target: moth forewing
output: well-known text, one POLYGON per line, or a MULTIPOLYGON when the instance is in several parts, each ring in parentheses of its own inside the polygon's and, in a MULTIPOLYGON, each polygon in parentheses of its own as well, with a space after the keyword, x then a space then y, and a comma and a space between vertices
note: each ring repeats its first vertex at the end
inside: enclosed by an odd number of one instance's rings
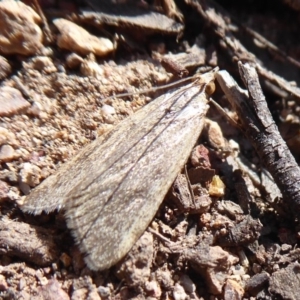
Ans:
POLYGON ((48 178, 29 195, 21 208, 25 211, 39 214, 42 210, 49 211, 63 207, 67 220, 67 224, 81 249, 86 255, 85 259, 89 267, 94 270, 106 269, 119 261, 131 248, 150 223, 169 188, 186 161, 201 132, 207 108, 207 97, 205 93, 205 87, 214 79, 214 73, 208 73, 193 83, 162 95, 134 114, 120 123, 110 132, 87 146, 75 157, 67 163, 56 173, 48 178))

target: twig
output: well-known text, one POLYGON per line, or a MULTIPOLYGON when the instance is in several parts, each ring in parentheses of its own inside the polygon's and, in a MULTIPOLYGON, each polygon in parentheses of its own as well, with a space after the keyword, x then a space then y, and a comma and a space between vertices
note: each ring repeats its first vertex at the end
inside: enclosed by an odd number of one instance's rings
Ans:
POLYGON ((216 76, 217 79, 228 99, 238 114, 241 125, 247 138, 251 141, 262 161, 273 177, 276 183, 281 191, 285 201, 291 205, 293 213, 296 215, 300 212, 300 170, 293 156, 290 152, 285 142, 282 138, 269 110, 259 83, 258 76, 255 69, 247 64, 238 63, 240 74, 248 90, 249 95, 239 88, 237 84, 229 74, 225 71, 220 71, 216 76))
POLYGON ((194 205, 195 207, 196 205, 196 204, 193 190, 191 184, 191 182, 190 182, 187 170, 187 166, 185 164, 184 169, 185 175, 187 182, 188 187, 191 197, 192 201, 194 205))
POLYGON ((33 101, 31 96, 28 90, 23 84, 20 80, 15 74, 13 77, 12 75, 12 78, 14 81, 16 85, 17 89, 19 89, 22 94, 27 100, 28 102, 32 103, 33 101))
MULTIPOLYGON (((270 86, 269 82, 274 83, 280 88, 288 93, 290 93, 295 96, 297 101, 300 101, 300 88, 293 85, 285 79, 275 74, 266 68, 258 59, 254 54, 247 50, 243 44, 236 38, 231 29, 232 25, 236 27, 235 23, 230 22, 234 17, 214 1, 210 0, 200 0, 196 1, 190 0, 185 0, 185 2, 193 7, 198 12, 208 25, 219 38, 221 47, 225 49, 229 56, 238 60, 249 61, 256 65, 258 74, 262 76, 266 85, 270 86)), ((299 62, 290 58, 288 59, 283 52, 276 53, 282 57, 284 56, 287 61, 295 66, 299 67, 299 62)), ((267 44, 268 48, 270 49, 270 43, 267 44)), ((272 47, 273 53, 276 47, 272 47)), ((261 43, 262 39, 260 39, 261 43)))
POLYGON ((44 26, 44 32, 47 44, 48 43, 52 43, 54 40, 53 36, 49 27, 47 19, 44 14, 39 4, 39 1, 37 0, 33 0, 35 6, 37 11, 41 18, 44 26))

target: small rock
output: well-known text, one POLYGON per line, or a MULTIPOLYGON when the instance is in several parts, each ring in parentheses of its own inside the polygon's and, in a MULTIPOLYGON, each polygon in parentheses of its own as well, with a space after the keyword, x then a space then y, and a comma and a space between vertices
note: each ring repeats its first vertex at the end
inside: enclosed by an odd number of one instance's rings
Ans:
POLYGON ((8 289, 8 285, 4 276, 2 275, 0 275, 0 291, 4 291, 8 289))
POLYGON ((61 257, 60 255, 60 260, 66 268, 70 266, 72 262, 72 260, 70 256, 65 253, 62 253, 61 257))
POLYGON ((48 281, 46 285, 42 285, 42 286, 38 288, 39 294, 39 295, 42 299, 55 300, 69 300, 70 298, 66 292, 62 289, 59 283, 56 279, 52 279, 48 281))
POLYGON ((226 213, 229 217, 234 218, 237 216, 235 215, 242 215, 243 213, 241 206, 229 200, 223 200, 218 202, 217 203, 217 210, 221 213, 226 213))
POLYGON ((255 263, 253 263, 252 270, 255 274, 260 273, 262 269, 262 268, 259 264, 255 263))
POLYGON ((17 154, 12 146, 8 145, 3 145, 0 150, 0 161, 3 162, 8 162, 14 160, 17 156, 17 154))
POLYGON ((66 58, 66 63, 69 68, 72 69, 78 68, 84 60, 83 59, 83 58, 75 53, 73 53, 69 54, 66 58))
POLYGON ((19 286, 18 287, 21 292, 27 285, 26 279, 23 277, 21 279, 20 277, 19 286))
POLYGON ((102 106, 101 109, 102 116, 105 122, 109 124, 113 124, 116 120, 115 116, 116 112, 114 108, 111 106, 106 104, 102 106))
POLYGON ((81 27, 72 22, 65 19, 60 18, 53 21, 54 25, 56 26, 60 33, 57 40, 57 44, 60 48, 68 50, 83 55, 88 55, 89 53, 93 53, 98 56, 102 56, 106 55, 114 50, 114 46, 112 42, 108 39, 104 38, 99 38, 91 34, 87 31, 81 27))
POLYGON ((0 201, 4 199, 8 198, 9 187, 7 183, 1 180, 0 181, 0 201))
POLYGON ((57 69, 50 58, 46 56, 37 56, 32 59, 33 67, 34 68, 39 71, 43 71, 48 74, 54 73, 57 72, 57 69))
POLYGON ((29 194, 31 190, 30 186, 27 184, 23 182, 20 182, 19 184, 19 188, 24 195, 29 195, 29 194))
POLYGON ((73 282, 73 292, 71 298, 73 300, 89 299, 96 300, 101 300, 96 287, 93 283, 91 277, 89 276, 85 276, 84 278, 80 277, 79 279, 74 279, 73 282))
POLYGON ((33 55, 42 48, 42 40, 43 36, 40 28, 37 24, 41 23, 41 19, 37 13, 30 7, 19 1, 8 1, 0 1, 0 49, 3 54, 10 54, 33 55))
POLYGON ((19 299, 26 300, 32 300, 32 299, 31 295, 24 290, 22 291, 18 294, 19 299))
POLYGON ((281 250, 284 254, 285 253, 289 251, 292 250, 292 245, 286 244, 282 244, 281 246, 281 250))
POLYGON ((144 285, 145 282, 147 282, 151 274, 151 266, 153 258, 154 252, 153 237, 151 233, 145 232, 139 239, 127 255, 124 260, 120 262, 117 266, 116 274, 118 278, 122 278, 126 282, 129 287, 136 287, 144 285))
POLYGON ((20 182, 28 184, 30 187, 34 187, 38 185, 40 183, 41 177, 41 172, 40 168, 30 163, 27 162, 23 164, 23 167, 20 172, 20 182))
POLYGON ((172 277, 172 275, 169 269, 166 269, 164 270, 160 268, 158 268, 155 273, 156 278, 162 288, 167 289, 171 289, 172 286, 174 286, 174 281, 172 277))
POLYGON ((227 145, 226 146, 226 141, 224 138, 222 130, 220 127, 220 125, 216 122, 209 119, 206 119, 205 124, 205 129, 204 131, 208 138, 209 142, 213 148, 218 149, 225 149, 227 145))
POLYGON ((0 127, 0 145, 7 144, 5 143, 14 144, 15 142, 15 140, 16 138, 14 133, 3 127, 0 127))
POLYGON ((20 91, 14 88, 13 88, 5 86, 0 88, 0 117, 6 116, 10 116, 20 112, 30 107, 30 103, 24 99, 20 91))
POLYGON ((194 167, 203 166, 209 168, 211 167, 211 165, 209 157, 209 151, 203 144, 199 145, 194 148, 190 157, 191 162, 194 167))
POLYGON ((174 300, 184 300, 189 299, 189 298, 184 289, 180 284, 176 283, 173 290, 173 296, 174 300))
POLYGON ((105 104, 106 105, 103 105, 101 109, 102 113, 108 115, 112 115, 116 114, 116 112, 114 108, 115 107, 113 107, 109 105, 105 104))
POLYGON ((0 56, 0 80, 4 80, 6 78, 11 74, 12 70, 10 65, 7 60, 7 59, 2 56, 0 56))
POLYGON ((18 188, 16 187, 12 187, 7 194, 8 200, 10 200, 12 202, 18 201, 20 198, 20 192, 18 188))
POLYGON ((146 282, 145 285, 145 290, 149 296, 154 298, 156 299, 160 299, 162 294, 161 288, 160 287, 157 281, 153 280, 152 281, 146 282))
POLYGON ((224 300, 239 300, 243 299, 244 291, 243 287, 237 282, 235 280, 229 279, 228 279, 224 287, 224 300))
POLYGON ((103 77, 103 74, 104 72, 100 65, 97 62, 88 60, 83 60, 85 61, 81 64, 80 71, 84 76, 88 76, 92 77, 99 78, 103 77))
POLYGON ((101 298, 102 299, 106 299, 110 298, 111 294, 111 291, 109 287, 99 286, 97 289, 98 292, 101 298))
POLYGON ((81 271, 86 265, 83 258, 83 255, 77 246, 73 246, 71 249, 72 264, 74 272, 77 274, 79 274, 81 271))
POLYGON ((188 275, 184 274, 180 277, 180 282, 184 289, 188 294, 191 294, 195 292, 196 291, 196 287, 194 283, 190 278, 188 275))
POLYGON ((44 109, 41 103, 40 103, 36 101, 34 101, 31 106, 29 109, 28 107, 27 114, 32 115, 36 117, 39 117, 43 111, 44 109))
POLYGON ((205 278, 209 292, 216 294, 221 294, 224 285, 229 276, 230 271, 231 267, 239 261, 237 257, 224 250, 219 246, 215 246, 211 247, 203 243, 197 247, 193 249, 188 248, 184 250, 184 254, 186 258, 197 272, 201 273, 204 278, 205 278))
POLYGON ((267 287, 269 281, 270 275, 267 273, 258 273, 260 274, 256 274, 249 279, 246 284, 245 288, 250 295, 255 296, 264 288, 267 287))
POLYGON ((300 290, 299 278, 300 268, 300 264, 297 262, 289 264, 286 268, 277 271, 273 273, 270 279, 270 283, 269 292, 273 295, 278 296, 283 299, 299 300, 300 290))
POLYGON ((209 186, 209 195, 215 197, 223 197, 225 194, 225 188, 226 188, 223 182, 219 176, 218 175, 214 175, 216 176, 213 176, 212 181, 209 186))
POLYGON ((37 278, 39 282, 42 286, 45 285, 49 284, 48 283, 48 279, 46 278, 41 270, 37 270, 35 275, 36 275, 37 278))

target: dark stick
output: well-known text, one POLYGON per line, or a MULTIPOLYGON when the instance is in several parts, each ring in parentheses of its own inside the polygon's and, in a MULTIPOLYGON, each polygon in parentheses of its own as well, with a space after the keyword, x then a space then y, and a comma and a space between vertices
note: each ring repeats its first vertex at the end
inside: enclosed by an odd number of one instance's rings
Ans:
POLYGON ((261 160, 271 174, 282 193, 284 199, 291 207, 291 209, 296 217, 300 211, 300 169, 284 140, 282 138, 268 108, 261 88, 256 70, 247 63, 243 64, 240 62, 238 63, 240 75, 249 92, 249 97, 245 92, 239 88, 237 84, 227 72, 222 71, 217 74, 217 79, 228 99, 236 111, 245 134, 255 148, 261 160))

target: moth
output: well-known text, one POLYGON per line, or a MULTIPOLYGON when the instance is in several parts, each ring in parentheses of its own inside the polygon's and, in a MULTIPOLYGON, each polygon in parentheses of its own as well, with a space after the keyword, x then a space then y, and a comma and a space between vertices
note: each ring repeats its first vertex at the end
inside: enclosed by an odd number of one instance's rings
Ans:
POLYGON ((67 225, 80 249, 84 253, 87 266, 92 270, 104 270, 115 264, 126 255, 137 240, 145 230, 155 215, 167 192, 185 163, 201 132, 208 107, 208 101, 216 70, 207 73, 194 78, 192 82, 180 88, 174 89, 152 101, 137 112, 120 123, 110 131, 88 145, 56 172, 45 180, 29 194, 20 206, 25 213, 39 214, 44 211, 48 213, 57 210, 64 210, 67 225))

